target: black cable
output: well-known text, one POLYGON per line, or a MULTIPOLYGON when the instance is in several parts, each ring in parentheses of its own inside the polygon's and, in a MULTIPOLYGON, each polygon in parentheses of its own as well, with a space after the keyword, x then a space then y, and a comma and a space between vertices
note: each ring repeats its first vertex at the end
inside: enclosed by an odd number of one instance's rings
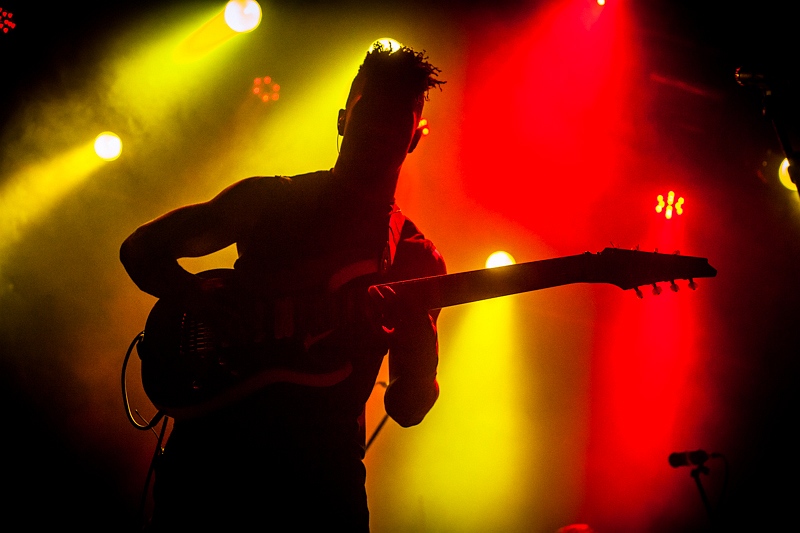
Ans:
POLYGON ((143 530, 146 530, 147 526, 147 520, 145 517, 145 510, 147 498, 152 477, 155 471, 156 464, 163 451, 162 443, 165 435, 169 419, 169 417, 164 417, 164 421, 160 433, 159 433, 153 457, 150 464, 145 481, 141 497, 139 514, 141 518, 143 530))
POLYGON ((126 380, 126 374, 128 362, 133 349, 144 337, 144 330, 135 336, 128 349, 124 358, 121 375, 121 384, 123 399, 123 404, 125 409, 126 415, 131 423, 136 429, 143 430, 150 430, 161 420, 164 415, 159 411, 150 421, 143 425, 138 423, 132 416, 127 393, 126 380))
MULTIPOLYGON (((373 432, 366 444, 365 453, 369 448, 377 436, 380 431, 388 420, 389 417, 388 414, 385 414, 381 421, 373 432)), ((386 389, 388 386, 387 382, 380 381, 375 383, 382 386, 386 389)))

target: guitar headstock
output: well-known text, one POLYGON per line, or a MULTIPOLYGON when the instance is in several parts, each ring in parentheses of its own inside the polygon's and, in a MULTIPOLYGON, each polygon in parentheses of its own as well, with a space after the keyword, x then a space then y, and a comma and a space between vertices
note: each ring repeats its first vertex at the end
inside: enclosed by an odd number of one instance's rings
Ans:
POLYGON ((592 265, 594 281, 613 284, 624 290, 634 289, 640 298, 643 296, 639 287, 653 285, 656 295, 662 291, 656 284, 660 282, 669 282, 671 290, 678 291, 676 280, 689 280, 688 286, 693 289, 696 287, 694 280, 698 278, 716 277, 717 270, 711 266, 706 258, 680 255, 678 253, 670 254, 613 248, 607 248, 596 254, 586 253, 594 258, 598 265, 592 265))

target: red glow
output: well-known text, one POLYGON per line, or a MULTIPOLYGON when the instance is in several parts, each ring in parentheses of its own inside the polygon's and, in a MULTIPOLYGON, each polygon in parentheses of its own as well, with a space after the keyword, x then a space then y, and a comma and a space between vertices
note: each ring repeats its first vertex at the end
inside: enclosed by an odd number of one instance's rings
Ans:
POLYGON ((465 135, 461 160, 465 162, 465 189, 468 195, 490 210, 500 212, 545 237, 565 245, 574 237, 584 246, 586 224, 590 224, 590 217, 574 218, 575 211, 589 211, 597 204, 597 196, 619 183, 617 144, 615 140, 626 125, 626 76, 630 53, 617 13, 588 4, 583 0, 548 6, 510 29, 507 22, 493 26, 486 20, 480 21, 483 40, 472 49, 467 79, 483 79, 482 85, 493 87, 498 97, 492 99, 474 98, 466 102, 465 135), (487 112, 491 114, 494 128, 504 135, 489 135, 485 124, 487 112), (564 209, 554 198, 570 201, 570 209, 564 209))
MULTIPOLYGON (((630 169, 641 169, 630 147, 643 139, 644 132, 631 130, 646 101, 640 96, 636 37, 627 14, 620 3, 602 7, 580 0, 547 4, 518 22, 479 20, 481 41, 472 43, 466 79, 482 80, 482 86, 492 87, 494 98, 466 98, 460 157, 464 191, 474 203, 511 221, 565 255, 590 244, 619 238, 603 220, 627 220, 631 237, 673 246, 681 226, 659 223, 649 229, 632 217, 652 218, 651 203, 643 209, 640 198, 654 198, 656 190, 643 195, 631 189, 630 169), (486 128, 487 115, 492 117, 492 132, 486 128), (620 201, 629 193, 637 202, 620 201)), ((677 294, 665 289, 659 297, 643 286, 644 300, 631 293, 609 293, 609 302, 599 297, 593 304, 603 312, 593 326, 591 404, 583 513, 580 518, 599 525, 627 525, 626 531, 648 531, 649 521, 665 504, 665 488, 673 477, 666 460, 672 446, 677 446, 678 418, 686 398, 696 393, 688 387, 697 360, 692 292, 683 286, 677 294)))

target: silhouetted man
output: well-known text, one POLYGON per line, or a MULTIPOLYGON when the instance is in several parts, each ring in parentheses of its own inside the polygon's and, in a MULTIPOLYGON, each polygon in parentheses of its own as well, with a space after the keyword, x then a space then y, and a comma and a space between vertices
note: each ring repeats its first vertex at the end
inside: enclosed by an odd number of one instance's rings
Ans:
MULTIPOLYGON (((420 140, 419 122, 429 90, 445 82, 435 79, 439 72, 423 54, 407 48, 391 50, 375 44, 360 67, 337 123, 342 147, 333 169, 289 177, 251 177, 233 184, 208 202, 181 207, 139 227, 122 245, 119 257, 133 281, 144 291, 164 301, 170 301, 213 326, 226 348, 271 346, 275 367, 258 371, 264 386, 200 412, 177 416, 164 452, 157 460, 152 526, 157 530, 314 530, 369 531, 363 459, 365 450, 364 409, 385 355, 389 354, 390 382, 383 397, 387 413, 403 427, 419 424, 438 398, 436 312, 405 306, 390 293, 372 295, 392 302, 390 317, 363 319, 358 303, 332 313, 341 324, 320 318, 333 302, 347 299, 331 295, 361 294, 375 281, 407 279, 446 273, 444 261, 432 243, 398 209, 393 199, 402 164, 420 140), (231 276, 212 273, 191 274, 179 265, 178 258, 205 256, 235 243, 239 252, 231 276)), ((142 349, 143 358, 164 356, 142 349)))

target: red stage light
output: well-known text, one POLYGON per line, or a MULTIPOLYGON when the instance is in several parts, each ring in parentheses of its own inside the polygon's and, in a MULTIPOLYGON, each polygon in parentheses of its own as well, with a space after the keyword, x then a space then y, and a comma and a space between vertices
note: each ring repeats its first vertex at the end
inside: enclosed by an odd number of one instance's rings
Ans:
POLYGON ((13 18, 13 13, 7 11, 0 7, 0 28, 2 28, 2 33, 6 34, 17 26, 11 19, 13 18))
POLYGON ((276 83, 272 83, 272 79, 269 75, 264 77, 254 78, 252 92, 261 100, 266 103, 278 100, 279 98, 280 85, 276 83))

